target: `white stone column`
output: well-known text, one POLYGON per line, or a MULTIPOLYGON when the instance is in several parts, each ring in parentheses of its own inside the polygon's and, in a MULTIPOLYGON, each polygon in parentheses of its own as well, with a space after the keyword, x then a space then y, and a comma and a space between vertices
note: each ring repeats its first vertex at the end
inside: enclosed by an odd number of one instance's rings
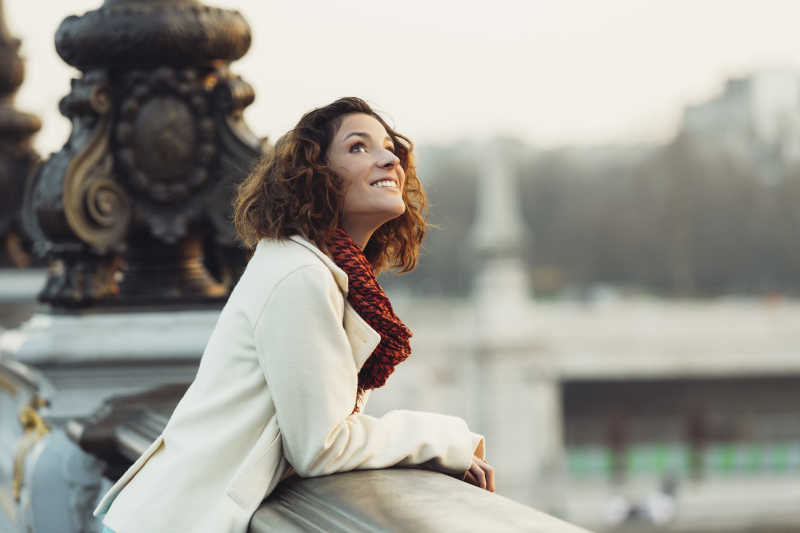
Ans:
POLYGON ((562 421, 560 383, 553 363, 536 340, 536 307, 530 299, 528 273, 522 257, 525 233, 508 155, 500 144, 489 145, 482 161, 485 170, 480 180, 478 210, 472 233, 472 240, 476 256, 481 260, 481 268, 473 282, 473 298, 475 326, 476 406, 478 414, 478 430, 484 432, 487 440, 487 457, 496 470, 498 492, 521 502, 547 510, 560 508, 560 491, 557 487, 563 462, 562 421))
POLYGON ((560 382, 545 355, 531 350, 535 346, 528 342, 494 343, 482 342, 475 353, 478 376, 477 396, 479 414, 476 429, 484 433, 487 440, 487 458, 496 470, 499 493, 521 502, 546 510, 560 508, 560 481, 563 462, 563 436, 560 382))

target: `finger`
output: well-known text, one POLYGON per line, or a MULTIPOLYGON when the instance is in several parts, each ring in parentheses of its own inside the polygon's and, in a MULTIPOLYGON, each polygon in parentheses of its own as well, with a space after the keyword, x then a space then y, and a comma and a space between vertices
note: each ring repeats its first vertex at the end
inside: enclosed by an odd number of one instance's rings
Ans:
POLYGON ((495 490, 495 472, 493 467, 487 462, 475 456, 474 460, 480 465, 484 472, 486 476, 487 482, 487 490, 494 492, 495 490))
POLYGON ((483 467, 486 474, 487 480, 487 489, 492 492, 495 492, 495 473, 494 468, 487 464, 483 467))
POLYGON ((478 464, 474 463, 473 464, 470 469, 470 470, 477 479, 479 483, 479 488, 486 489, 486 477, 482 468, 478 464))
POLYGON ((468 483, 473 485, 477 485, 478 483, 477 479, 474 476, 470 471, 467 471, 466 476, 465 474, 464 480, 468 483))
POLYGON ((470 484, 477 487, 480 487, 480 480, 476 477, 474 473, 470 471, 467 478, 465 478, 465 482, 466 481, 470 484))

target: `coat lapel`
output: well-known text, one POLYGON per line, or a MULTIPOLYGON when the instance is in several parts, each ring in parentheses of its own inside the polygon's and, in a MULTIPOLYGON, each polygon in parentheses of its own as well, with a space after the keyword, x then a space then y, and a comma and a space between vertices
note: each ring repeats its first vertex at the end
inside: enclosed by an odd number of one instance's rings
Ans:
POLYGON ((331 272, 345 299, 343 321, 343 326, 351 346, 352 352, 357 369, 360 370, 363 365, 378 345, 381 339, 381 335, 369 325, 346 300, 348 292, 348 276, 335 262, 311 242, 298 235, 293 235, 289 239, 307 248, 315 254, 331 272))

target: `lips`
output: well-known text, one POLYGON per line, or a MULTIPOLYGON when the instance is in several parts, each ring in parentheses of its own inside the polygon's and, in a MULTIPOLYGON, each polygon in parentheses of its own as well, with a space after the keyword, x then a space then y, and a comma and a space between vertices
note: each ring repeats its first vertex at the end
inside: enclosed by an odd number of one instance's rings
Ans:
POLYGON ((397 179, 393 177, 390 177, 386 176, 388 177, 384 177, 377 179, 376 179, 369 183, 370 187, 371 186, 381 181, 383 181, 388 180, 393 182, 395 186, 395 187, 399 187, 399 183, 397 179))

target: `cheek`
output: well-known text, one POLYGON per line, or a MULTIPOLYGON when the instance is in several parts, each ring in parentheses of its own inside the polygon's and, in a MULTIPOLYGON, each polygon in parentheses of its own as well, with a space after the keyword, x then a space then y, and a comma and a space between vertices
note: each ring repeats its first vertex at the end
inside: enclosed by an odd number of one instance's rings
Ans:
POLYGON ((345 193, 343 204, 343 209, 345 213, 362 212, 367 210, 373 199, 371 195, 371 190, 364 184, 363 180, 355 179, 352 176, 348 177, 342 177, 344 183, 345 193))
POLYGON ((345 165, 340 165, 331 168, 342 181, 346 190, 353 181, 353 175, 352 170, 345 165))
POLYGON ((369 166, 356 162, 349 164, 341 164, 333 169, 336 173, 343 181, 345 187, 349 187, 352 184, 365 181, 365 175, 368 175, 370 168, 369 166))

